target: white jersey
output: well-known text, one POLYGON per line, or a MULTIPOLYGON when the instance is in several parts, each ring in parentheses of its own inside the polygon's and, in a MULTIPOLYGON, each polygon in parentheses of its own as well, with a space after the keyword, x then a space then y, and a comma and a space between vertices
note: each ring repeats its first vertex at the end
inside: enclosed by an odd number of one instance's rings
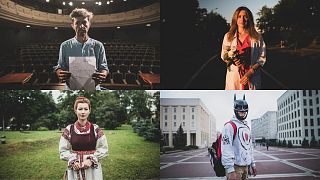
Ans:
POLYGON ((233 140, 234 134, 234 130, 233 126, 229 123, 227 123, 224 127, 222 131, 222 135, 221 150, 222 155, 221 159, 222 163, 225 168, 227 173, 233 172, 234 170, 234 165, 245 166, 250 165, 255 166, 253 157, 253 153, 252 140, 250 130, 248 126, 241 121, 233 117, 232 120, 236 125, 237 127, 235 138, 233 140))

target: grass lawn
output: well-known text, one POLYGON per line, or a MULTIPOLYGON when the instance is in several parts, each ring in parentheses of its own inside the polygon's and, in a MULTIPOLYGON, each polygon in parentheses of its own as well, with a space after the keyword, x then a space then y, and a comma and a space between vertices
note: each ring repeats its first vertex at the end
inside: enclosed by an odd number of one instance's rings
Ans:
MULTIPOLYGON (((0 179, 61 179, 66 168, 66 162, 59 159, 58 145, 61 132, 55 131, 32 131, 25 133, 5 131, 6 132, 0 132, 0 136, 5 135, 7 140, 7 144, 0 144, 0 179)), ((133 132, 131 126, 124 125, 116 130, 106 130, 104 131, 107 137, 109 148, 109 156, 101 161, 103 170, 104 179, 142 179, 159 178, 160 160, 159 156, 160 152, 159 144, 147 142, 144 139, 133 132)))

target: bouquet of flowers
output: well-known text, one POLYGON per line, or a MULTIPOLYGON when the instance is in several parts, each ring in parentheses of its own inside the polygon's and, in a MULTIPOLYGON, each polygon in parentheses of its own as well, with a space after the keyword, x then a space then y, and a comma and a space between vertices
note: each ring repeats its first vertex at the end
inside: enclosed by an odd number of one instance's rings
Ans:
POLYGON ((230 47, 227 47, 227 51, 225 53, 223 57, 223 59, 227 61, 227 67, 228 71, 230 71, 230 67, 233 63, 234 65, 234 60, 236 59, 240 59, 239 51, 235 48, 237 47, 232 47, 230 50, 230 47))

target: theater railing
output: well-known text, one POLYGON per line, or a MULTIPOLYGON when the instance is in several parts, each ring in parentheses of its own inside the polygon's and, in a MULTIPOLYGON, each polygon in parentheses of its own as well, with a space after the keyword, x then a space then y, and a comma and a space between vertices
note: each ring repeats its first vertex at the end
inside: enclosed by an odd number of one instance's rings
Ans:
MULTIPOLYGON (((62 15, 50 13, 43 12, 31 9, 20 5, 9 0, 0 0, 0 18, 9 20, 30 25, 46 26, 55 27, 70 27, 70 19, 68 15, 62 15)), ((116 13, 108 15, 95 15, 92 23, 92 27, 114 27, 119 26, 134 25, 139 24, 148 23, 160 20, 160 3, 154 3, 154 4, 141 8, 125 12, 120 13, 116 13)))

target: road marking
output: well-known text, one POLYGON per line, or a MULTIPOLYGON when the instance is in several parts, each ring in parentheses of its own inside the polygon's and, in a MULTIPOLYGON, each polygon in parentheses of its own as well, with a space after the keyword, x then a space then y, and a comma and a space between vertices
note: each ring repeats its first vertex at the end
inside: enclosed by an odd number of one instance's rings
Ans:
POLYGON ((281 162, 288 165, 296 168, 306 172, 308 174, 310 175, 308 176, 314 176, 315 178, 315 175, 311 173, 316 172, 318 172, 301 166, 287 161, 288 160, 280 159, 278 158, 267 154, 259 151, 255 150, 257 152, 273 159, 281 162))
MULTIPOLYGON (((268 174, 258 175, 254 177, 253 176, 249 176, 249 179, 254 179, 269 178, 273 178, 290 177, 310 177, 310 174, 306 173, 289 173, 285 174, 268 174)), ((188 180, 193 179, 210 180, 208 179, 217 180, 225 180, 226 177, 186 177, 182 178, 159 178, 162 180, 188 180)))
POLYGON ((188 157, 175 162, 172 162, 166 165, 160 167, 160 171, 161 170, 165 168, 169 167, 173 165, 178 164, 184 161, 192 158, 198 156, 198 155, 207 153, 208 152, 203 152, 198 154, 197 154, 193 156, 190 156, 188 157))

